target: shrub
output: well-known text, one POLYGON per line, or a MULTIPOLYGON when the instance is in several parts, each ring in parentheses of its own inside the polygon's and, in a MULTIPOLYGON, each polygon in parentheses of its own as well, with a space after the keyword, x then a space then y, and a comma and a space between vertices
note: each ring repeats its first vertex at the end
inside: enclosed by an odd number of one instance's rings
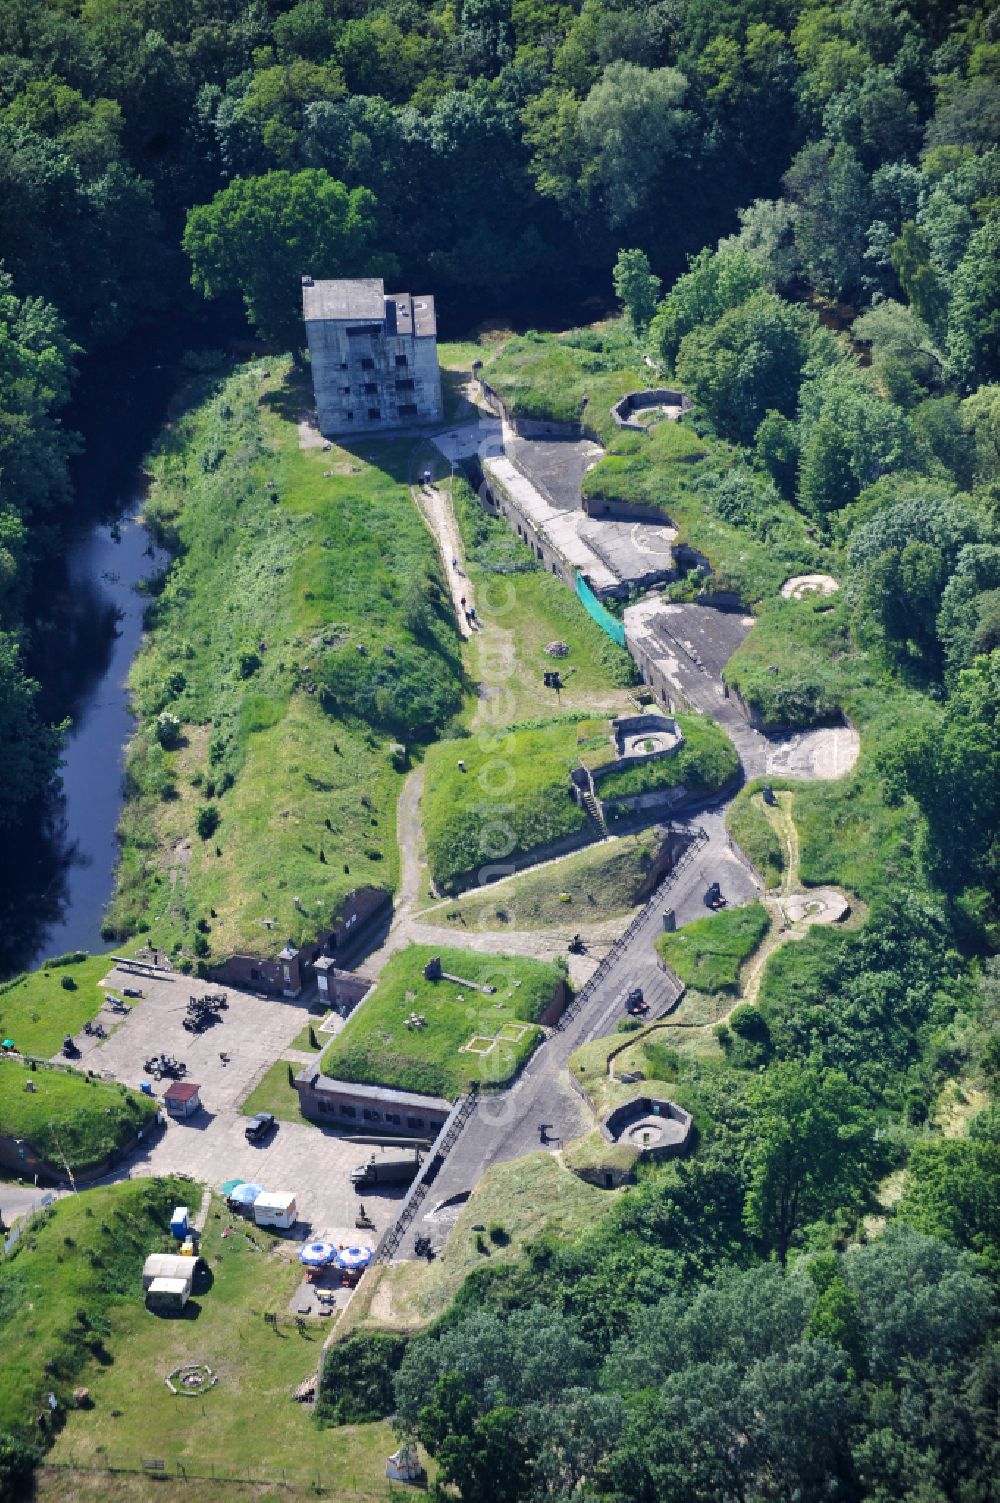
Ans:
POLYGON ((156 737, 161 747, 168 749, 176 747, 180 741, 181 723, 177 716, 168 711, 164 710, 157 716, 155 730, 156 737))
POLYGON ((196 823, 197 834, 204 840, 208 840, 214 834, 220 822, 220 814, 218 808, 212 804, 203 804, 198 811, 196 823))
POLYGON ((72 991, 77 989, 77 984, 73 977, 69 975, 65 975, 60 978, 60 984, 62 988, 68 991, 72 991))
POLYGON ((401 1364, 407 1345, 406 1338, 381 1334, 358 1334, 333 1345, 328 1349, 322 1368, 315 1412, 321 1424, 332 1426, 373 1422, 384 1418, 394 1412, 393 1380, 401 1364))

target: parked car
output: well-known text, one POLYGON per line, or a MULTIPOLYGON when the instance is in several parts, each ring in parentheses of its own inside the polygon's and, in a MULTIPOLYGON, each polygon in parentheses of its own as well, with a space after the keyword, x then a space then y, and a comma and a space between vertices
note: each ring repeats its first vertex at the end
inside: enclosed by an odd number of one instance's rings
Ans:
POLYGON ((122 992, 125 997, 138 999, 142 998, 144 994, 141 989, 128 987, 122 987, 122 992))
POLYGON ((276 1128, 276 1120, 273 1114, 268 1112, 259 1112, 251 1119, 246 1128, 245 1135, 248 1141, 255 1143, 262 1141, 276 1128))

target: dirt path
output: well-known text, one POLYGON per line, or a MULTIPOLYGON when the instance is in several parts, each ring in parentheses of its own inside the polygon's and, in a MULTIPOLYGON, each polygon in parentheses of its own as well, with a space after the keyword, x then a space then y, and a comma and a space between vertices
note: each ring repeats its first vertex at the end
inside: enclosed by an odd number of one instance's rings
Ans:
POLYGON ((465 639, 471 638, 474 630, 468 619, 467 611, 476 609, 473 587, 465 571, 465 559, 458 527, 454 515, 450 492, 438 484, 415 483, 410 488, 414 502, 433 534, 437 543, 451 596, 460 634, 465 639))
POLYGON ((427 888, 428 877, 425 865, 421 859, 422 831, 420 813, 420 803, 424 786, 424 769, 421 765, 411 771, 404 782, 397 806, 397 837, 400 853, 400 882, 396 910, 399 919, 411 914, 420 903, 427 888))

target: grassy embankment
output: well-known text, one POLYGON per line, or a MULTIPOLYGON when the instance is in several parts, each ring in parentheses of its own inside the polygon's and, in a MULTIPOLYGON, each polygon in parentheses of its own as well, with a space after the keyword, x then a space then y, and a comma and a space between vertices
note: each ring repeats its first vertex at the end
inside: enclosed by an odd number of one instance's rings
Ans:
POLYGON ((295 420, 309 399, 282 360, 201 386, 202 399, 168 427, 151 462, 153 480, 146 515, 177 554, 149 614, 152 629, 131 675, 139 724, 128 761, 128 800, 122 819, 123 859, 109 921, 116 933, 147 930, 178 958, 275 949, 288 937, 303 939, 329 920, 347 891, 365 882, 393 889, 398 877, 395 813, 401 778, 395 743, 420 744, 461 707, 461 666, 451 610, 441 586, 439 559, 405 487, 411 442, 368 440, 353 448, 300 449, 295 420))
MULTIPOLYGON (((428 751, 423 811, 429 866, 434 881, 445 890, 479 866, 527 853, 546 843, 587 834, 587 814, 571 795, 570 772, 583 761, 594 771, 615 758, 609 721, 596 718, 565 717, 506 729, 491 735, 441 743, 428 751)), ((715 791, 737 770, 736 754, 721 728, 698 716, 682 716, 679 722, 687 740, 676 755, 610 774, 598 784, 598 795, 610 797, 687 786, 694 792, 715 791)))
MULTIPOLYGON (((71 1412, 53 1450, 53 1461, 140 1467, 143 1456, 163 1458, 171 1469, 182 1463, 195 1473, 246 1479, 248 1474, 306 1489, 319 1477, 325 1492, 376 1499, 385 1498, 384 1460, 397 1444, 387 1423, 320 1431, 312 1421, 310 1407, 292 1402, 293 1389, 316 1368, 329 1325, 312 1319, 295 1329, 288 1308, 302 1273, 290 1247, 259 1229, 241 1227, 224 1240, 222 1232, 229 1219, 216 1201, 207 1223, 202 1252, 212 1272, 212 1286, 189 1303, 190 1318, 160 1319, 144 1310, 138 1278, 142 1257, 155 1243, 149 1238, 123 1268, 116 1286, 125 1297, 109 1307, 105 1362, 84 1374, 94 1407, 71 1412), (219 1375, 219 1382, 199 1399, 171 1395, 163 1380, 177 1365, 204 1362, 219 1375), (282 1322, 274 1330, 262 1319, 265 1311, 277 1312, 282 1322)), ((84 1235, 60 1220, 48 1254, 59 1246, 64 1223, 83 1247, 84 1235)), ((83 1222, 88 1238, 98 1221, 83 1222)), ((82 1202, 73 1203, 78 1218, 85 1214, 82 1202)), ((61 1218, 70 1202, 61 1202, 57 1213, 61 1218)), ((165 1196, 166 1217, 175 1200, 165 1196)), ((69 1299, 69 1321, 78 1298, 69 1299)), ((77 1255, 75 1263, 88 1267, 85 1257, 77 1255)), ((136 1193, 140 1186, 119 1187, 136 1193)))
POLYGON ((596 792, 601 799, 619 798, 682 787, 693 794, 707 794, 718 790, 735 775, 739 764, 735 750, 725 733, 716 723, 701 715, 681 715, 675 717, 685 741, 676 753, 605 774, 596 782, 596 792))
POLYGON ((338 1337, 365 1330, 418 1331, 443 1314, 468 1276, 483 1267, 519 1262, 526 1248, 543 1237, 574 1239, 592 1228, 614 1205, 618 1195, 594 1188, 573 1175, 552 1155, 540 1152, 489 1167, 460 1214, 440 1255, 431 1264, 413 1261, 383 1268, 366 1280, 338 1331, 338 1337))
POLYGON ((563 976, 555 966, 536 960, 414 945, 390 958, 375 988, 323 1056, 323 1073, 338 1079, 386 1085, 452 1099, 473 1083, 491 1087, 504 1084, 530 1055, 543 1035, 537 1025, 563 976), (495 990, 491 995, 448 980, 428 981, 423 974, 424 964, 439 954, 444 971, 495 990), (407 1021, 413 1013, 426 1019, 425 1026, 408 1028, 407 1021))
MULTIPOLYGON (((843 778, 809 783, 781 778, 768 779, 774 787, 794 789, 793 813, 798 837, 799 875, 805 886, 837 884, 870 903, 905 886, 914 891, 927 884, 915 853, 920 818, 911 802, 893 803, 886 798, 880 768, 883 747, 921 714, 923 700, 885 673, 851 640, 848 603, 841 594, 828 599, 769 600, 760 607, 756 626, 725 668, 725 678, 770 721, 802 728, 841 710, 861 734, 861 751, 856 767, 843 778)), ((782 863, 774 838, 751 811, 751 799, 761 786, 759 780, 741 791, 729 815, 729 828, 770 882, 777 879, 782 863)))
MULTIPOLYGON (((549 574, 504 520, 486 513, 466 481, 456 476, 453 490, 454 508, 466 556, 466 564, 484 634, 474 636, 467 646, 468 675, 482 690, 471 717, 473 727, 509 723, 563 709, 615 712, 631 708, 624 691, 639 680, 632 659, 597 626, 563 582, 549 574), (544 686, 544 671, 558 668, 563 688, 557 693, 544 686), (568 650, 565 656, 553 660, 543 649, 552 642, 561 642, 568 650)), ((437 455, 437 474, 447 473, 437 455)))
POLYGON ((32 1071, 18 1060, 0 1060, 0 1132, 28 1140, 42 1157, 58 1166, 63 1154, 72 1170, 96 1164, 154 1119, 158 1103, 120 1084, 110 1084, 76 1071, 43 1068, 32 1071))
POLYGON ((649 833, 612 838, 534 870, 530 869, 491 885, 486 892, 471 892, 450 903, 430 909, 425 916, 432 921, 453 924, 457 930, 496 930, 503 927, 525 930, 593 923, 626 915, 635 907, 657 852, 657 843, 649 833))
MULTIPOLYGON (((12 1253, 0 1263, 0 1337, 4 1354, 0 1401, 0 1432, 12 1432, 34 1440, 40 1439, 35 1417, 46 1408, 45 1397, 52 1390, 64 1412, 70 1404, 72 1390, 95 1355, 102 1364, 110 1360, 106 1343, 114 1310, 123 1299, 141 1305, 140 1271, 147 1253, 167 1247, 170 1210, 185 1196, 180 1181, 143 1180, 90 1191, 62 1199, 23 1234, 12 1253)), ((130 1364, 116 1373, 122 1387, 131 1390, 136 1407, 147 1404, 154 1389, 163 1387, 160 1369, 140 1371, 130 1364)))
POLYGON ((49 960, 36 970, 0 984, 0 1036, 12 1038, 21 1052, 42 1057, 51 1056, 59 1049, 65 1036, 76 1033, 102 1008, 104 995, 98 983, 108 973, 111 963, 108 955, 81 954, 49 960))
POLYGON ((583 420, 606 440, 616 431, 609 409, 624 395, 649 385, 649 373, 642 370, 641 355, 622 322, 599 332, 578 329, 559 335, 531 333, 510 338, 493 358, 484 363, 483 377, 500 395, 514 418, 554 420, 571 423, 583 420))
POLYGON ((434 881, 445 890, 476 867, 528 852, 548 842, 583 834, 589 828, 586 812, 571 796, 570 771, 579 763, 576 716, 499 731, 496 735, 443 742, 429 750, 426 761, 426 781, 422 804, 429 868, 434 881))
POLYGON ((738 989, 740 969, 758 947, 770 929, 770 918, 763 904, 755 902, 744 907, 726 910, 695 921, 672 933, 663 933, 657 938, 656 947, 659 954, 685 984, 709 995, 724 991, 734 992, 738 989))
POLYGON ((737 591, 747 606, 776 592, 788 576, 829 567, 829 553, 810 536, 807 521, 795 510, 751 483, 733 487, 730 473, 741 466, 742 452, 715 438, 698 434, 691 417, 678 424, 659 423, 645 435, 616 429, 609 408, 624 392, 646 386, 657 378, 642 370, 637 352, 616 324, 600 333, 584 330, 562 335, 532 335, 510 340, 485 366, 483 375, 517 414, 539 418, 582 419, 599 433, 609 453, 584 476, 583 491, 588 497, 653 505, 678 528, 678 544, 691 546, 710 561, 715 587, 737 591))

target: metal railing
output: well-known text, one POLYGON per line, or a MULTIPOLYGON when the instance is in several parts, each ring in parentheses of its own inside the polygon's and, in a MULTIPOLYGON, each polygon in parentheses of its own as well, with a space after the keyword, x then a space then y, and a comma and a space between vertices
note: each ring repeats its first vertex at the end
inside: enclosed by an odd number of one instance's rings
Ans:
POLYGON ((577 992, 555 1025, 560 1032, 575 1018, 606 977, 621 955, 628 947, 640 928, 644 926, 652 912, 661 905, 664 896, 704 844, 708 842, 709 836, 703 827, 699 827, 692 841, 648 901, 604 956, 591 976, 577 992))
POLYGON ((436 1178, 448 1153, 454 1145, 477 1106, 477 1095, 474 1087, 468 1095, 459 1098, 432 1149, 405 1199, 395 1220, 380 1239, 373 1257, 373 1263, 385 1263, 395 1254, 425 1198, 430 1186, 436 1178))

